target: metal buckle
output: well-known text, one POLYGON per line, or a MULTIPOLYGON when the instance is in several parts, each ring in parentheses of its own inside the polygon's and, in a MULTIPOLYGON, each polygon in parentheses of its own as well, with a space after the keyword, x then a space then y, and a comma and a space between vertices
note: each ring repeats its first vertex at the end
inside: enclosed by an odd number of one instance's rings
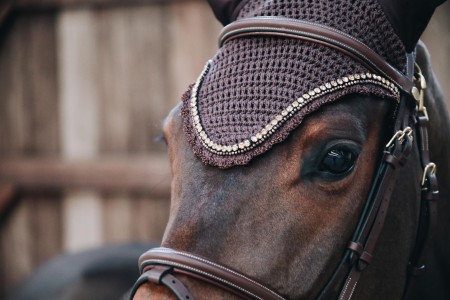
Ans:
POLYGON ((437 167, 435 163, 431 162, 425 166, 421 183, 422 188, 425 188, 425 184, 428 176, 432 174, 434 175, 436 172, 437 167))
POLYGON ((422 73, 420 68, 416 62, 415 65, 414 81, 416 85, 412 88, 411 93, 416 101, 417 103, 417 109, 420 113, 425 111, 425 116, 426 114, 426 109, 424 105, 424 92, 427 87, 426 81, 425 78, 422 73))
POLYGON ((386 149, 389 149, 393 144, 396 138, 402 145, 404 142, 406 134, 409 138, 411 138, 412 140, 413 136, 412 134, 413 132, 412 128, 408 126, 405 129, 397 131, 394 135, 386 145, 386 149))

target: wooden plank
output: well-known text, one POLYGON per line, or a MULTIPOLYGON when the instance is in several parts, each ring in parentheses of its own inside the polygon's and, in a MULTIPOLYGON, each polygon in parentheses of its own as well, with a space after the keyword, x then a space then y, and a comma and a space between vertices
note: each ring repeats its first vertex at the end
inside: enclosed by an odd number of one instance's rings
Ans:
POLYGON ((5 38, 4 47, 0 47, 0 60, 2 67, 0 71, 0 87, 1 109, 0 116, 2 125, 0 131, 0 139, 5 142, 0 143, 0 154, 5 155, 16 155, 20 152, 30 155, 39 153, 54 154, 58 152, 58 119, 53 116, 58 107, 57 96, 55 40, 54 21, 53 15, 48 13, 17 18, 5 38))
POLYGON ((181 96, 187 89, 188 85, 192 83, 196 80, 207 61, 212 57, 217 50, 217 39, 222 26, 215 18, 211 10, 205 1, 200 1, 189 3, 177 3, 169 4, 167 17, 168 33, 167 31, 168 72, 166 80, 169 85, 168 90, 169 108, 179 103, 181 96))
POLYGON ((24 96, 26 85, 24 81, 27 76, 24 72, 27 57, 26 53, 27 49, 22 45, 23 41, 23 36, 29 28, 23 18, 19 18, 9 26, 8 30, 3 31, 5 34, 0 41, 0 106, 0 152, 2 156, 12 155, 25 152, 26 148, 26 142, 29 134, 27 125, 28 117, 24 96))
POLYGON ((62 201, 62 207, 63 231, 62 235, 63 239, 63 249, 68 252, 74 252, 100 246, 104 243, 103 234, 103 212, 102 214, 103 208, 101 199, 96 191, 84 189, 75 189, 73 190, 69 190, 64 193, 64 201, 62 201))
POLYGON ((62 222, 61 209, 61 196, 57 193, 46 194, 45 196, 34 196, 33 199, 27 200, 32 202, 32 213, 30 217, 30 224, 33 229, 33 248, 33 262, 37 265, 45 262, 50 258, 60 253, 62 246, 62 230, 61 226, 62 222))
POLYGON ((113 243, 128 242, 133 240, 131 229, 132 224, 137 216, 132 214, 132 208, 134 203, 128 193, 120 193, 110 196, 106 196, 103 201, 104 223, 104 235, 105 243, 113 243))
POLYGON ((32 207, 30 199, 23 199, 26 204, 20 205, 14 210, 12 214, 0 229, 0 249, 1 259, 0 278, 1 292, 2 294, 22 280, 32 271, 36 264, 33 260, 33 255, 34 249, 32 232, 30 232, 31 225, 30 221, 33 213, 32 207))
MULTIPOLYGON (((95 14, 87 9, 62 11, 58 16, 57 30, 58 36, 60 98, 61 140, 62 156, 68 160, 84 158, 92 158, 98 155, 98 120, 99 113, 97 79, 97 45, 95 33, 95 14)), ((101 200, 98 194, 92 190, 71 190, 66 192, 63 204, 63 224, 64 249, 68 251, 74 251, 101 245, 103 240, 102 233, 102 211, 101 200)))
POLYGON ((29 29, 22 37, 23 45, 26 45, 26 63, 23 68, 25 85, 24 96, 26 100, 26 109, 29 116, 27 123, 27 130, 29 134, 26 141, 26 150, 28 155, 56 155, 59 151, 59 119, 54 115, 58 110, 58 95, 56 61, 56 42, 55 19, 54 14, 48 13, 43 14, 26 16, 23 20, 29 29))
POLYGON ((90 158, 98 154, 98 123, 99 113, 97 79, 97 45, 95 33, 95 15, 91 10, 77 10, 64 11, 58 15, 58 56, 60 95, 61 143, 63 157, 69 159, 90 158))
POLYGON ((2 223, 0 230, 0 255, 1 259, 0 278, 0 295, 23 280, 31 271, 44 262, 61 251, 61 233, 60 208, 59 195, 53 194, 54 195, 36 196, 23 196, 20 203, 2 223))
POLYGON ((132 224, 132 235, 136 240, 147 241, 161 241, 162 239, 165 228, 168 221, 170 208, 170 201, 164 198, 153 198, 146 195, 142 195, 135 198, 132 212, 133 214, 134 221, 132 224))
POLYGON ((154 155, 140 158, 129 158, 85 160, 75 160, 69 161, 57 159, 0 159, 0 184, 12 184, 18 189, 28 191, 72 189, 93 189, 101 191, 126 191, 145 192, 156 197, 168 197, 170 190, 170 170, 167 155, 154 155))
MULTIPOLYGON (((164 81, 165 64, 163 7, 150 5, 139 7, 120 7, 96 11, 98 48, 99 58, 99 84, 101 109, 100 138, 100 152, 104 155, 123 155, 127 153, 140 154, 162 152, 166 146, 162 143, 156 144, 153 140, 155 136, 161 134, 161 121, 167 112, 164 103, 166 99, 166 85, 164 81)), ((105 243, 115 243, 135 240, 132 230, 133 223, 137 221, 133 208, 136 204, 134 197, 129 193, 120 193, 116 194, 104 193, 103 204, 103 223, 105 243)), ((139 175, 145 188, 140 192, 151 189, 150 193, 156 197, 169 197, 168 167, 167 160, 154 159, 153 162, 141 165, 152 168, 153 175, 147 176, 139 175), (154 186, 159 190, 162 186, 166 191, 158 190, 155 196, 154 186), (167 166, 155 167, 162 162, 167 166)), ((135 188, 133 193, 139 191, 135 188)))
POLYGON ((98 25, 97 39, 99 43, 99 84, 101 108, 100 150, 102 154, 145 153, 152 151, 162 152, 165 147, 163 143, 154 143, 154 137, 161 134, 161 122, 167 112, 164 103, 168 101, 166 95, 165 70, 164 27, 163 8, 156 6, 147 6, 138 8, 134 7, 100 10, 96 13, 98 25))

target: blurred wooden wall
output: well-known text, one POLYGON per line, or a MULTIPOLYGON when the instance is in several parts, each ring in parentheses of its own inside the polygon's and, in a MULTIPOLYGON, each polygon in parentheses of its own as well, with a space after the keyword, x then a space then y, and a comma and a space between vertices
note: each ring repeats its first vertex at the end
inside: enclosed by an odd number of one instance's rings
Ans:
MULTIPOLYGON (((187 86, 195 80, 207 59, 214 54, 220 26, 203 0, 126 0, 16 0, 10 6, 0 3, 0 174, 8 174, 8 178, 0 178, 0 296, 40 264, 56 254, 117 242, 160 240, 168 216, 170 175, 164 145, 153 141, 161 130, 161 122, 172 106, 176 105, 187 86)), ((450 3, 438 9, 424 37, 431 50, 435 69, 447 96, 450 95, 450 3)))
POLYGON ((0 234, 0 295, 22 279, 40 264, 56 254, 119 242, 160 240, 168 217, 170 173, 163 143, 154 142, 155 137, 161 134, 161 122, 170 109, 180 101, 180 97, 189 84, 195 80, 207 59, 211 57, 217 48, 216 38, 220 28, 205 1, 164 1, 142 0, 135 1, 91 0, 25 0, 13 2, 7 18, 3 18, 0 28, 0 169, 10 177, 0 181, 0 234))

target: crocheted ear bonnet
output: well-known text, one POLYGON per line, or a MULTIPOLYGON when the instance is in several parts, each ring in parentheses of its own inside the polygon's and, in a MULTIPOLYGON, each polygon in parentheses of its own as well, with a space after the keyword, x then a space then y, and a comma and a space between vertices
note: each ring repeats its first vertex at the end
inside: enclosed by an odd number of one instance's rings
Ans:
MULTIPOLYGON (((182 115, 186 134, 195 154, 206 164, 223 168, 246 164, 253 158, 267 151, 275 144, 284 141, 291 131, 300 125, 305 116, 327 103, 337 100, 348 94, 355 93, 399 100, 399 91, 389 80, 371 73, 365 66, 350 57, 335 49, 313 42, 276 36, 248 36, 229 40, 224 43, 213 58, 208 63, 197 81, 183 97, 182 115)), ((403 74, 406 67, 406 54, 403 44, 395 33, 376 0, 249 0, 238 13, 237 20, 261 16, 279 16, 321 24, 348 34, 365 44, 403 74)))

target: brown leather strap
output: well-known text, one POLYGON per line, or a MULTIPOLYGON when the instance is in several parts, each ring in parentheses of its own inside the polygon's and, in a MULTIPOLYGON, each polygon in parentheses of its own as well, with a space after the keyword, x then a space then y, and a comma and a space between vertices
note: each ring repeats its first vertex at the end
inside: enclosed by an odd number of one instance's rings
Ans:
POLYGON ((402 131, 397 132, 392 139, 392 145, 387 145, 383 160, 383 164, 375 183, 374 195, 374 199, 370 200, 371 196, 369 196, 369 201, 373 201, 362 217, 363 222, 362 227, 358 229, 359 233, 354 240, 349 243, 348 249, 354 252, 357 256, 352 259, 352 266, 339 297, 340 300, 346 300, 351 299, 362 272, 372 262, 372 254, 383 227, 392 195, 393 189, 396 183, 396 179, 398 172, 398 167, 404 164, 412 149, 412 138, 410 128, 407 128, 402 131))
POLYGON ((400 72, 388 63, 379 55, 366 45, 350 35, 333 28, 320 24, 300 20, 281 17, 256 17, 238 20, 230 24, 223 29, 220 35, 219 44, 221 46, 228 41, 238 38, 248 36, 262 35, 275 36, 298 39, 315 42, 336 49, 358 61, 371 71, 392 81, 405 93, 410 94, 413 86, 413 82, 400 72))
POLYGON ((227 290, 245 299, 256 299, 279 300, 284 299, 283 297, 269 288, 259 283, 255 280, 237 271, 219 264, 212 262, 205 258, 189 253, 161 247, 150 250, 142 255, 139 260, 140 267, 143 272, 156 266, 165 266, 173 268, 173 274, 177 273, 187 275, 214 285, 227 290))
POLYGON ((420 275, 425 270, 426 260, 431 244, 437 221, 437 202, 439 195, 437 179, 436 174, 427 169, 427 166, 433 165, 430 160, 428 134, 429 119, 426 110, 419 111, 417 117, 418 139, 421 161, 422 166, 424 170, 424 175, 422 184, 421 205, 421 209, 419 219, 418 233, 416 239, 416 243, 413 255, 410 261, 410 269, 411 275, 416 276, 420 275))
POLYGON ((414 282, 426 269, 426 263, 432 244, 437 224, 437 204, 439 197, 438 183, 435 171, 436 166, 430 159, 428 133, 429 118, 424 103, 424 90, 426 86, 425 78, 421 74, 420 68, 416 66, 417 69, 416 78, 417 85, 421 87, 421 91, 415 95, 418 105, 418 109, 416 118, 417 122, 418 143, 420 152, 421 164, 424 171, 422 182, 421 208, 419 218, 419 222, 414 250, 410 260, 409 271, 409 275, 404 293, 404 298, 410 297, 412 292, 412 286, 414 286, 414 282))
POLYGON ((412 276, 420 276, 426 269, 426 265, 429 252, 430 252, 435 231, 437 224, 437 201, 439 197, 437 178, 435 174, 429 174, 426 176, 427 186, 422 191, 421 209, 419 221, 418 235, 416 239, 415 252, 410 261, 409 271, 412 276))
POLYGON ((176 277, 171 274, 174 268, 163 266, 155 266, 142 273, 142 274, 137 281, 133 287, 130 296, 132 300, 138 289, 143 283, 150 282, 158 284, 162 284, 169 288, 180 300, 195 300, 188 290, 176 277))

